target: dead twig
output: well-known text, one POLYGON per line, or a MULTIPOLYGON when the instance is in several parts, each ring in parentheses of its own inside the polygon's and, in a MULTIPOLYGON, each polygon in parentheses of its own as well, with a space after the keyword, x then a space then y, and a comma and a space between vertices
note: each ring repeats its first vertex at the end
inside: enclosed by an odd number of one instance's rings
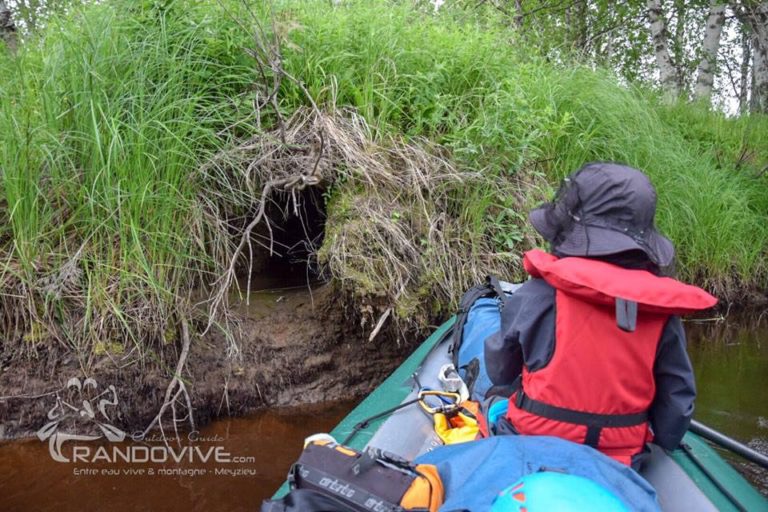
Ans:
POLYGON ((374 338, 378 335, 386 320, 392 312, 392 308, 390 307, 382 314, 378 322, 373 330, 370 335, 368 339, 369 342, 372 342, 374 338))

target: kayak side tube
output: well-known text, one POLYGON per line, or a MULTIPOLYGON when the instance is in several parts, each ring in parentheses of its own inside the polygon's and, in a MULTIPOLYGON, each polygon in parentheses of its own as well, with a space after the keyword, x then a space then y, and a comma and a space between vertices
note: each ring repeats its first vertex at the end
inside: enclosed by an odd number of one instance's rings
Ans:
MULTIPOLYGON (((385 410, 396 406, 403 402, 414 389, 413 375, 417 372, 433 349, 443 341, 450 332, 455 321, 454 317, 442 325, 424 342, 386 379, 343 419, 330 433, 338 441, 344 440, 355 428, 357 424, 385 410)), ((388 418, 384 417, 370 422, 365 428, 359 430, 356 434, 347 444, 352 449, 363 450, 381 426, 388 418)), ((278 499, 284 496, 290 490, 286 481, 271 498, 278 499)), ((428 429, 432 430, 432 425, 430 421, 428 429)))

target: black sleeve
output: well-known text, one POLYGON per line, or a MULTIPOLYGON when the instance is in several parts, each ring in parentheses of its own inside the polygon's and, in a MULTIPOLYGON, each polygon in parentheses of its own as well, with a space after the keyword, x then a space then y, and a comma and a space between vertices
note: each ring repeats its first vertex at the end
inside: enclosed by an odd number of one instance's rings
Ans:
POLYGON ((672 316, 666 324, 659 345, 654 367, 654 375, 656 387, 656 394, 649 413, 650 420, 654 433, 654 442, 664 448, 671 450, 677 448, 689 426, 693 414, 696 391, 692 366, 686 350, 686 338, 680 317, 672 316))
POLYGON ((554 349, 554 304, 555 290, 542 279, 530 279, 511 296, 502 312, 503 318, 502 325, 506 327, 506 331, 495 333, 485 340, 485 358, 487 375, 495 385, 509 385, 520 375, 524 361, 529 370, 535 370, 546 365, 554 349))
POLYGON ((485 340, 484 356, 488 375, 494 386, 503 386, 512 384, 516 378, 522 371, 522 355, 521 348, 517 340, 516 333, 511 333, 507 336, 502 336, 499 330, 485 340))

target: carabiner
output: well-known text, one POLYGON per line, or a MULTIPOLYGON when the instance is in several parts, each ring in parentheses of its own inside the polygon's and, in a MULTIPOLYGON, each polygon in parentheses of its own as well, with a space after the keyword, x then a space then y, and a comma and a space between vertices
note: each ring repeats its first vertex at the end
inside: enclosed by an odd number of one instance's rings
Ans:
POLYGON ((458 393, 426 389, 421 389, 418 394, 419 404, 422 409, 427 413, 431 415, 438 413, 450 413, 455 411, 459 408, 461 401, 461 397, 458 393), (426 402, 426 398, 430 396, 434 396, 441 399, 446 398, 452 399, 450 403, 446 403, 435 407, 431 406, 426 402))

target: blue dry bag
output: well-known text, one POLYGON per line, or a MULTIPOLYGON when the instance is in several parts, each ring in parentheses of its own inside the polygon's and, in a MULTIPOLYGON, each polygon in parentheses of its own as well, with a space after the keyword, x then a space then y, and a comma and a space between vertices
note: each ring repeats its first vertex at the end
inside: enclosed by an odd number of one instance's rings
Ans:
MULTIPOLYGON (((558 510, 555 499, 564 492, 570 495, 574 504, 583 499, 595 501, 605 498, 612 508, 594 507, 585 510, 604 510, 614 512, 623 508, 637 512, 660 512, 654 488, 631 468, 616 461, 588 446, 553 437, 502 435, 460 444, 441 446, 416 458, 415 463, 436 465, 445 489, 445 500, 440 511, 468 510, 474 512, 489 511, 502 491, 527 481, 528 512, 544 510, 558 510), (561 473, 589 480, 605 491, 601 492, 594 488, 584 493, 577 492, 571 485, 574 481, 551 475, 561 473), (547 476, 533 477, 544 472, 547 476), (606 499, 605 493, 616 500, 606 499)), ((497 510, 503 510, 503 501, 497 510)))
POLYGON ((484 345, 487 338, 501 329, 501 311, 508 297, 519 285, 502 282, 490 275, 484 284, 478 285, 467 291, 461 299, 459 311, 454 329, 452 350, 455 366, 470 391, 470 400, 481 402, 486 398, 486 394, 493 384, 487 374, 484 356, 484 345))

